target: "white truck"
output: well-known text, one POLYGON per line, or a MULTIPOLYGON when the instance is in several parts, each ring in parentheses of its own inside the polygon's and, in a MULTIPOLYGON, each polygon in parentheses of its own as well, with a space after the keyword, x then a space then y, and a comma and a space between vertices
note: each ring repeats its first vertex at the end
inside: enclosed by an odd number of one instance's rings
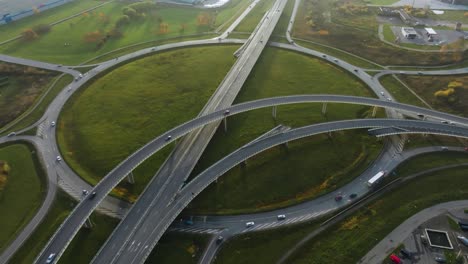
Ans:
POLYGON ((370 179, 368 180, 367 184, 370 188, 371 187, 380 181, 385 175, 385 171, 381 171, 379 172, 370 179))

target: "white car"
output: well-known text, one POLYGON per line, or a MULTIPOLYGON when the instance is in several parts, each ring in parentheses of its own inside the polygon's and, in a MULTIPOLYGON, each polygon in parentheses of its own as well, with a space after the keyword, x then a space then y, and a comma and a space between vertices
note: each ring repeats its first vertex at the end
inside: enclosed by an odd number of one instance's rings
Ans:
POLYGON ((61 161, 63 159, 59 156, 57 156, 56 159, 56 161, 61 161))
POLYGON ((48 257, 46 261, 46 263, 52 263, 55 258, 56 254, 55 253, 51 253, 48 257))
POLYGON ((277 216, 278 221, 279 220, 283 220, 286 219, 286 216, 283 214, 281 214, 277 216))
POLYGON ((251 227, 255 225, 256 224, 252 221, 253 222, 248 222, 245 224, 247 228, 251 227))
POLYGON ((52 128, 53 127, 56 125, 55 121, 52 121, 51 124, 52 128))

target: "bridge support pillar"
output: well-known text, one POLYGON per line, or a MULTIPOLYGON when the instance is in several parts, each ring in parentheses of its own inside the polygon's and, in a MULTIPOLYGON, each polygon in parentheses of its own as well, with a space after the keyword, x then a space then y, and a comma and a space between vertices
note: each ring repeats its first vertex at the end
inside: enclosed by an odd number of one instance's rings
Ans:
POLYGON ((224 117, 223 121, 224 125, 224 131, 227 132, 227 117, 224 117))
POLYGON ((377 112, 377 108, 378 107, 374 106, 372 112, 372 117, 375 117, 377 112))
POLYGON ((277 115, 277 106, 273 106, 272 113, 273 118, 276 119, 277 115))
POLYGON ((84 225, 85 228, 91 229, 93 227, 93 223, 92 223, 90 218, 88 217, 85 222, 84 225))
POLYGON ((321 110, 323 116, 324 115, 325 115, 327 111, 327 103, 323 103, 322 108, 322 112, 321 110))
POLYGON ((133 171, 131 171, 127 176, 127 180, 130 184, 134 184, 135 183, 134 174, 133 176, 133 171))

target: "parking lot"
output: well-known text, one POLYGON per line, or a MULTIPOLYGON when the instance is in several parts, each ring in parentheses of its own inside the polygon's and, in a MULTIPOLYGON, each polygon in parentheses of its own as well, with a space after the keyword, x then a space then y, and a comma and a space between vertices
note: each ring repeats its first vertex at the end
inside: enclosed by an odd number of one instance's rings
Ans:
POLYGON ((394 34, 399 40, 400 43, 406 43, 422 45, 439 45, 448 44, 456 41, 460 38, 465 38, 468 34, 462 31, 448 30, 436 30, 437 34, 433 38, 433 42, 429 41, 429 39, 427 35, 427 31, 423 28, 414 28, 417 34, 417 38, 409 39, 403 35, 401 26, 391 26, 390 28, 394 34))
POLYGON ((466 237, 468 236, 468 232, 463 232, 459 228, 454 226, 453 223, 457 222, 461 217, 468 218, 462 213, 455 214, 443 214, 428 221, 415 230, 404 240, 403 245, 404 248, 411 253, 411 258, 405 258, 399 253, 403 264, 421 264, 442 263, 436 261, 436 258, 440 258, 445 259, 445 252, 449 252, 455 255, 465 256, 465 263, 467 263, 468 248, 457 239, 457 235, 462 235, 466 237), (427 242, 421 235, 425 235, 425 228, 447 231, 454 250, 447 250, 429 246, 427 242), (450 226, 449 217, 454 220, 450 226))

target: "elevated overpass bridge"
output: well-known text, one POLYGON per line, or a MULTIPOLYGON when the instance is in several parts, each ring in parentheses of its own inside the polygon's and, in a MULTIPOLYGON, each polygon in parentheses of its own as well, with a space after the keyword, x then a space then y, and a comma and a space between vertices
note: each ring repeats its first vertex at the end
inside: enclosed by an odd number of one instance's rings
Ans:
MULTIPOLYGON (((271 98, 254 101, 232 106, 194 119, 164 133, 147 144, 131 155, 112 170, 93 189, 98 193, 94 199, 85 199, 80 202, 56 232, 38 258, 35 263, 42 263, 50 253, 56 253, 59 258, 80 228, 98 205, 117 184, 122 180, 135 168, 145 160, 168 144, 194 130, 207 124, 221 120, 228 116, 256 109, 280 105, 311 102, 320 103, 328 102, 339 103, 347 103, 374 106, 422 114, 436 119, 449 121, 458 125, 449 125, 438 122, 403 120, 393 120, 392 123, 380 120, 376 123, 370 119, 361 122, 367 122, 359 128, 398 126, 409 130, 411 126, 403 124, 417 124, 416 128, 428 128, 425 132, 430 133, 429 129, 433 128, 440 134, 454 135, 458 133, 462 137, 467 132, 468 119, 461 117, 420 107, 376 99, 350 96, 324 95, 299 95, 293 96, 271 98)), ((160 230, 152 233, 152 237, 148 242, 148 248, 144 246, 135 251, 140 255, 139 260, 143 259, 145 254, 149 254, 159 238, 170 223, 166 224, 166 220, 175 218, 182 204, 178 204, 176 210, 173 203, 180 203, 182 197, 180 196, 173 200, 171 205, 167 203, 150 213, 156 214, 165 221, 157 220, 155 230, 160 230)), ((140 198, 139 203, 148 208, 152 208, 151 200, 147 200, 140 198)), ((329 127, 327 131, 341 130, 344 126, 329 127)), ((288 133, 299 133, 295 129, 288 133)), ((144 230, 140 230, 136 235, 140 235, 144 230)), ((144 232, 144 237, 148 236, 148 232, 144 232)), ((123 241, 113 241, 120 244, 123 241)), ((183 190, 192 190, 184 188, 183 190)))

